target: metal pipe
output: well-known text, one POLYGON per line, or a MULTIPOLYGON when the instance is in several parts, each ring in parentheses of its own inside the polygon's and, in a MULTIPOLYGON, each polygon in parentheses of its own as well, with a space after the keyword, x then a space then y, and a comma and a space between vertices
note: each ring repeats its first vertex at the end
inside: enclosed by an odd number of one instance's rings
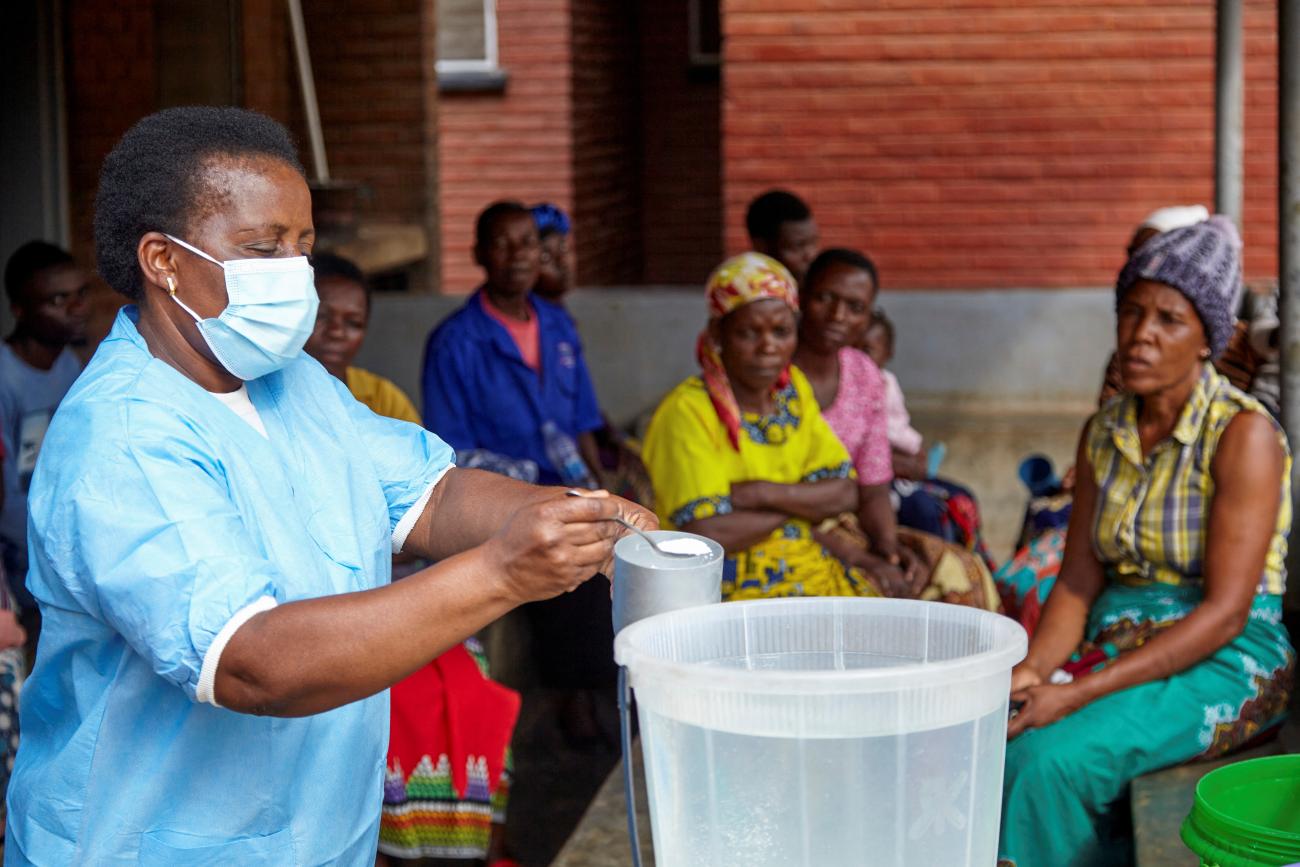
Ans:
POLYGON ((316 182, 329 183, 330 176, 325 149, 312 68, 307 42, 304 19, 300 0, 287 0, 291 26, 295 58, 300 80, 309 142, 312 153, 316 182))
MULTIPOLYGON (((1300 445, 1300 0, 1278 0, 1279 121, 1278 146, 1279 235, 1278 239, 1281 331, 1281 379, 1283 424, 1293 449, 1300 445)), ((1300 581, 1293 580, 1288 595, 1288 607, 1300 608, 1300 581)), ((1298 545, 1292 547, 1290 574, 1300 576, 1300 558, 1298 545)), ((1293 505, 1300 488, 1300 461, 1292 469, 1293 505)))
POLYGON ((1218 0, 1217 10, 1215 117, 1215 211, 1230 217, 1238 227, 1242 228, 1244 82, 1243 61, 1243 0, 1218 0))

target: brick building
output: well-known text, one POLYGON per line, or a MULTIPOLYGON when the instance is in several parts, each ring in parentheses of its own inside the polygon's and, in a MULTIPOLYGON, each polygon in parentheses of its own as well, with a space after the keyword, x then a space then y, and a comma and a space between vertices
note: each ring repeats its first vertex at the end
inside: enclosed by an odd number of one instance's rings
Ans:
MULTIPOLYGON (((1182 0, 877 0, 724 0, 723 161, 727 247, 743 246, 743 210, 750 196, 774 182, 785 182, 812 201, 827 241, 844 241, 873 252, 887 286, 918 289, 1035 288, 1107 285, 1114 276, 1129 228, 1157 205, 1213 201, 1214 3, 1182 0)), ((1247 276, 1276 275, 1276 2, 1245 2, 1245 198, 1243 215, 1247 276)))
MULTIPOLYGON (((572 212, 581 285, 697 284, 723 254, 743 248, 743 208, 754 194, 773 185, 789 186, 812 202, 826 242, 864 247, 879 260, 887 287, 912 289, 1048 289, 1108 284, 1129 226, 1152 207, 1212 199, 1214 4, 1187 0, 1023 0, 641 0, 302 0, 330 169, 355 219, 370 229, 359 248, 402 274, 413 291, 468 292, 479 277, 470 259, 473 215, 495 197, 554 201, 572 212)), ((162 105, 202 102, 246 104, 285 121, 307 142, 285 4, 282 0, 27 0, 6 6, 6 51, 31 58, 15 85, 41 97, 7 104, 6 127, 33 145, 4 150, 6 200, 33 204, 6 215, 0 256, 30 233, 63 238, 88 260, 90 211, 99 163, 115 138, 140 116, 162 105)), ((1273 2, 1247 0, 1245 233, 1249 277, 1275 274, 1276 74, 1273 2)))

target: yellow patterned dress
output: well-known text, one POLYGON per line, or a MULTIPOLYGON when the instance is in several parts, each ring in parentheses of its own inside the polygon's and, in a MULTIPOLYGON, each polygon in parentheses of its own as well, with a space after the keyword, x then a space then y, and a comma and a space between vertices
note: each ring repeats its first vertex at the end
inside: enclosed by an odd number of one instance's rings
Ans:
MULTIPOLYGON (((731 484, 756 480, 788 484, 853 476, 849 454, 823 418, 808 381, 797 368, 790 368, 790 383, 776 393, 776 410, 771 416, 741 413, 739 449, 734 448, 699 376, 688 378, 668 394, 655 413, 646 436, 643 456, 654 486, 656 507, 663 528, 677 528, 694 520, 731 512, 731 484)), ((787 596, 879 596, 860 570, 847 567, 815 540, 808 521, 790 518, 763 541, 742 552, 727 557, 722 596, 729 600, 787 596)))

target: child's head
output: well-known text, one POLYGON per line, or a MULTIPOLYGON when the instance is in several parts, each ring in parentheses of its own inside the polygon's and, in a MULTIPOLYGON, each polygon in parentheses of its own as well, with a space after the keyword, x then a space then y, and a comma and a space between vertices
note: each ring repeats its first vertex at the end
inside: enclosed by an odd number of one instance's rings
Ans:
POLYGON ((884 368, 892 360, 894 353, 894 326, 882 310, 876 309, 873 313, 872 320, 865 333, 862 349, 873 359, 879 367, 884 368))

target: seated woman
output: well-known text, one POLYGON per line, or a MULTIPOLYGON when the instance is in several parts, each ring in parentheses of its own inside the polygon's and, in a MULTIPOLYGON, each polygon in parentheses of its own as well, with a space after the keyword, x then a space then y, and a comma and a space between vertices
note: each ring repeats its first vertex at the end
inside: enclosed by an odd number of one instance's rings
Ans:
MULTIPOLYGON (((1059 493, 1034 498, 1027 504, 1024 525, 1013 556, 994 575, 1007 614, 1020 622, 1032 636, 1035 630, 1044 605, 1060 571, 1068 523, 1072 507, 1075 470, 1071 468, 1064 476, 1059 493)), ((1214 366, 1230 383, 1243 391, 1252 392, 1258 360, 1251 347, 1247 324, 1238 322, 1223 351, 1213 359, 1214 366)), ((1136 227, 1127 244, 1127 255, 1131 256, 1148 241, 1165 232, 1198 224, 1211 217, 1203 205, 1162 207, 1150 214, 1136 227)), ((1099 410, 1125 390, 1120 354, 1112 352, 1105 371, 1098 401, 1099 410)))
POLYGON ((857 507, 857 486, 847 451, 824 420, 806 377, 790 364, 797 341, 797 297, 794 279, 786 268, 772 258, 751 251, 724 262, 708 279, 709 321, 696 349, 703 372, 680 383, 661 403, 648 428, 644 450, 662 526, 697 533, 717 540, 727 551, 722 597, 729 600, 784 596, 879 595, 860 569, 847 566, 813 538, 813 526, 857 507))
POLYGON ((889 493, 893 475, 885 406, 885 381, 873 360, 857 348, 871 319, 877 288, 877 272, 872 261, 857 251, 835 248, 822 252, 810 265, 800 289, 801 320, 795 362, 808 379, 829 425, 848 450, 857 473, 858 497, 856 520, 843 521, 835 531, 818 537, 848 563, 861 567, 887 595, 943 601, 997 610, 999 601, 988 570, 979 558, 934 536, 898 527, 889 493))
MULTIPOLYGON (((509 746, 519 708, 519 695, 488 679, 487 660, 479 643, 471 638, 393 686, 390 691, 390 733, 380 832, 378 864, 389 858, 433 858, 511 863, 503 858, 505 815, 511 776, 509 746), (471 778, 464 770, 471 758, 480 772, 471 778)), ((367 332, 371 300, 362 272, 352 261, 323 252, 312 257, 319 304, 315 328, 304 349, 333 375, 345 382, 354 396, 376 413, 419 424, 420 418, 409 398, 390 380, 351 365, 367 332)), ((412 562, 394 557, 394 579, 415 570, 412 562)))
POLYGON ((1240 289, 1240 241, 1230 220, 1217 217, 1155 238, 1136 250, 1117 278, 1117 345, 1127 392, 1108 404, 1086 425, 1078 448, 1075 498, 1062 569, 1024 661, 1012 671, 1013 715, 1009 727, 1000 851, 1001 864, 1022 867, 1107 863, 1118 845, 1111 813, 1133 778, 1195 758, 1221 756, 1278 723, 1285 713, 1294 655, 1280 620, 1290 516, 1290 457, 1283 432, 1258 402, 1229 384, 1208 362, 1228 344, 1240 289))
POLYGON ((927 453, 922 435, 911 426, 902 391, 894 374, 886 368, 894 355, 895 332, 893 323, 878 309, 864 334, 861 346, 881 370, 885 380, 885 404, 889 438, 892 448, 892 464, 895 477, 894 491, 898 499, 897 511, 899 523, 959 544, 976 553, 991 570, 996 568, 982 537, 980 514, 976 499, 970 490, 950 480, 933 477, 929 471, 927 453))

